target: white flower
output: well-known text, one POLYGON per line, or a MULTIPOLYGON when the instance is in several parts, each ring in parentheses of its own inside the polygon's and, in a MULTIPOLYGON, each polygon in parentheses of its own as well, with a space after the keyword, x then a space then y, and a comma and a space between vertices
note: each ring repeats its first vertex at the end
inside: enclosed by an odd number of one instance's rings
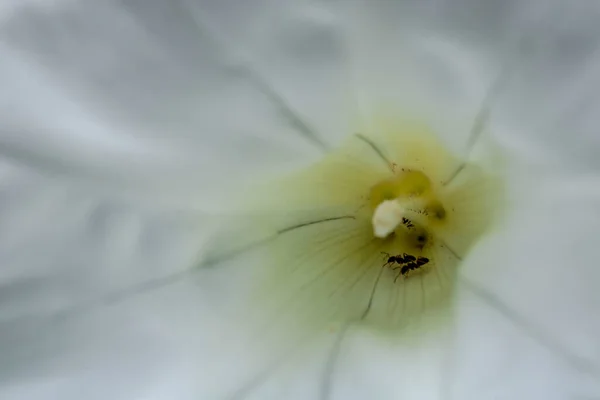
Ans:
MULTIPOLYGON (((226 247, 270 237, 272 227, 242 213, 227 221, 225 237, 213 240, 215 216, 255 204, 245 187, 259 177, 279 178, 308 168, 354 133, 372 133, 382 114, 401 114, 427 123, 451 153, 464 155, 475 116, 490 103, 483 140, 496 141, 506 162, 503 174, 510 207, 501 220, 468 253, 445 307, 389 336, 364 328, 338 329, 322 347, 298 345, 310 367, 283 383, 287 392, 260 385, 278 379, 273 367, 250 384, 254 398, 318 398, 319 390, 331 398, 476 398, 598 398, 598 363, 600 359, 596 255, 599 221, 597 102, 598 7, 592 3, 465 1, 452 2, 334 1, 85 1, 27 2, 1 9, 0 151, 3 156, 0 293, 0 398, 182 399, 215 398, 235 391, 256 374, 252 349, 243 348, 253 316, 236 314, 242 301, 252 298, 257 251, 231 261, 210 258, 228 252, 226 247), (214 260, 213 268, 189 270, 189 265, 214 260), (317 361, 309 349, 326 350, 317 361), (491 90, 498 78, 506 76, 498 91, 491 90)), ((254 192, 273 216, 285 211, 262 192, 254 192)), ((390 208, 406 213, 405 203, 390 208)), ((288 340, 298 339, 293 325, 288 340)), ((483 156, 468 154, 480 163, 483 156)))

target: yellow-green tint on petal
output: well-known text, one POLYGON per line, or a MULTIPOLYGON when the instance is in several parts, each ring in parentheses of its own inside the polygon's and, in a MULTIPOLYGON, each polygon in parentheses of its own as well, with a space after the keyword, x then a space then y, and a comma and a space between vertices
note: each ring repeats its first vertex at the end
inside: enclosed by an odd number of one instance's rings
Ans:
POLYGON ((376 133, 365 132, 353 135, 339 148, 311 167, 275 182, 257 187, 243 199, 248 209, 256 211, 256 226, 276 225, 272 240, 265 244, 260 273, 256 277, 259 282, 253 300, 257 307, 262 308, 270 327, 297 330, 316 328, 337 320, 367 320, 379 326, 398 326, 406 323, 429 309, 440 306, 452 291, 457 266, 480 237, 491 226, 495 212, 502 201, 502 191, 497 179, 478 166, 467 163, 454 180, 447 184, 448 180, 463 163, 459 158, 449 153, 435 135, 423 125, 387 119, 376 125, 376 133), (411 220, 397 228, 394 233, 383 239, 374 236, 371 221, 374 210, 383 200, 399 199, 411 220), (389 257, 405 253, 419 260, 429 260, 417 268, 403 272, 401 264, 387 263, 389 257))
POLYGON ((371 187, 370 194, 370 205, 374 210, 379 204, 385 200, 391 200, 401 197, 406 198, 416 196, 424 196, 431 188, 431 182, 427 176, 421 171, 413 171, 401 169, 397 166, 393 166, 393 170, 400 169, 400 171, 394 171, 395 175, 380 182, 371 187))
POLYGON ((414 209, 415 225, 420 225, 432 235, 442 239, 456 252, 464 255, 491 223, 504 202, 501 180, 496 176, 471 163, 465 163, 449 153, 433 133, 424 126, 411 122, 404 125, 394 125, 388 118, 385 123, 380 124, 380 133, 372 137, 372 142, 377 142, 384 155, 393 165, 392 176, 376 183, 370 189, 370 206, 373 210, 384 200, 395 198, 406 208, 414 209), (462 171, 448 183, 459 167, 462 171))

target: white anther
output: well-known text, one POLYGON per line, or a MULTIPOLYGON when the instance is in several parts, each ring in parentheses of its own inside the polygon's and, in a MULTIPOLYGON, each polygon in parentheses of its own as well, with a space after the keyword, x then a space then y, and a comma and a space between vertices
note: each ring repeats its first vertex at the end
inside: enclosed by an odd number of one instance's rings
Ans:
POLYGON ((386 200, 379 204, 373 215, 372 222, 375 237, 384 238, 394 231, 401 222, 405 212, 405 210, 397 200, 386 200))

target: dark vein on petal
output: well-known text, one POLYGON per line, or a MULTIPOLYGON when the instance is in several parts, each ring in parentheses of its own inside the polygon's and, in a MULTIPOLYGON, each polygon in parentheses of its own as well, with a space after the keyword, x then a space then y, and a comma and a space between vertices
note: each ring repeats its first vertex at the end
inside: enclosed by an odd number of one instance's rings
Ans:
MULTIPOLYGON (((355 319, 351 321, 347 321, 342 325, 333 345, 332 350, 329 354, 324 371, 323 379, 321 383, 319 392, 320 394, 319 398, 323 400, 328 399, 331 393, 332 385, 332 378, 335 372, 336 363, 341 349, 341 345, 344 337, 350 327, 357 322, 355 319)), ((282 357, 276 361, 248 383, 241 388, 237 390, 233 396, 228 398, 230 400, 241 399, 246 396, 258 386, 285 361, 286 358, 297 351, 299 349, 294 349, 286 356, 282 357)), ((382 267, 377 277, 370 295, 369 301, 366 308, 358 321, 362 321, 366 318, 371 308, 375 292, 385 267, 382 267)))
POLYGON ((199 265, 203 268, 209 267, 224 261, 234 258, 239 255, 268 243, 276 239, 281 235, 301 228, 317 224, 347 219, 355 219, 355 216, 349 216, 333 217, 322 219, 299 224, 278 230, 275 234, 264 239, 232 251, 229 253, 207 258, 207 259, 199 265))
POLYGON ((502 69, 499 75, 489 88, 483 100, 481 107, 475 117, 473 125, 470 131, 469 137, 467 141, 465 153, 463 157, 463 161, 443 184, 445 186, 451 183, 464 169, 476 143, 481 136, 489 120, 491 113, 493 104, 496 100, 509 77, 509 68, 506 67, 502 69))
POLYGON ((458 255, 456 251, 455 251, 443 240, 438 238, 439 241, 441 242, 442 246, 446 248, 458 261, 462 261, 463 260, 461 256, 458 255))
POLYGON ((132 297, 141 295, 145 293, 165 287, 180 282, 198 272, 198 269, 187 269, 166 276, 150 280, 121 291, 116 291, 102 297, 102 298, 81 303, 77 306, 64 311, 59 311, 49 316, 53 323, 59 323, 65 320, 92 310, 96 308, 113 305, 132 297))
POLYGON ((327 152, 331 150, 330 146, 322 140, 315 130, 294 111, 290 105, 286 102, 282 96, 277 93, 273 86, 269 84, 266 80, 257 73, 246 66, 238 66, 236 69, 240 76, 244 76, 277 107, 279 112, 288 122, 291 127, 315 145, 320 148, 323 152, 327 152))
POLYGON ((387 167, 393 172, 392 163, 387 158, 376 144, 372 141, 363 135, 357 132, 354 136, 365 143, 370 146, 373 151, 385 162, 387 167))
MULTIPOLYGON (((327 359, 324 371, 323 379, 321 383, 319 392, 320 394, 319 398, 325 400, 330 397, 332 389, 332 380, 341 349, 342 342, 347 332, 352 325, 365 319, 370 311, 373 303, 374 296, 382 275, 385 268, 381 267, 371 291, 368 303, 359 320, 346 321, 342 326, 336 338, 331 351, 327 359)), ((240 399, 245 397, 267 379, 291 354, 295 353, 299 349, 294 349, 288 354, 280 358, 242 387, 236 391, 232 397, 228 397, 229 400, 240 399)), ((315 223, 333 220, 332 218, 322 220, 298 225, 281 230, 285 232, 289 230, 309 225, 315 223)), ((336 261, 336 264, 342 261, 344 259, 336 261)), ((338 217, 334 219, 341 219, 345 217, 338 217)))
POLYGON ((292 274, 296 273, 304 264, 309 263, 311 259, 321 254, 325 251, 332 247, 336 246, 342 246, 346 243, 352 241, 356 241, 356 238, 360 237, 364 234, 360 233, 354 233, 346 236, 336 237, 321 240, 318 246, 314 246, 314 250, 308 253, 304 256, 300 257, 292 264, 293 268, 290 269, 289 273, 292 274))
MULTIPOLYGON (((279 323, 281 318, 285 317, 285 310, 292 308, 292 306, 297 305, 301 302, 306 302, 301 296, 306 293, 306 291, 311 289, 315 283, 334 272, 334 269, 340 266, 344 260, 351 258, 356 254, 361 252, 366 247, 370 245, 370 243, 355 250, 352 252, 347 254, 342 258, 331 264, 329 264, 329 268, 323 270, 313 277, 307 282, 305 282, 297 289, 294 292, 287 300, 279 302, 277 308, 274 313, 276 316, 271 319, 264 329, 265 332, 271 329, 271 327, 279 323)), ((259 336, 263 336, 264 332, 260 332, 259 336)))
MULTIPOLYGON (((251 64, 245 60, 240 60, 238 56, 236 62, 231 62, 225 66, 230 73, 244 78, 266 97, 277 109, 282 117, 287 120, 291 128, 298 132, 303 137, 324 152, 330 151, 330 146, 322 140, 319 134, 292 108, 269 82, 255 70, 249 66, 251 64)), ((198 29, 207 38, 212 42, 215 51, 223 52, 226 50, 230 60, 235 52, 230 49, 233 47, 227 40, 217 36, 214 30, 209 28, 209 24, 201 17, 187 1, 184 1, 187 11, 192 18, 198 29)))
POLYGON ((310 340, 313 335, 309 334, 298 339, 295 346, 291 350, 285 351, 282 355, 278 357, 263 370, 238 389, 234 391, 231 395, 225 397, 226 400, 238 400, 243 399, 268 379, 268 377, 282 366, 287 360, 298 352, 306 342, 310 340))
POLYGON ((238 249, 234 250, 229 253, 207 258, 204 262, 201 263, 199 267, 203 268, 212 266, 224 261, 234 258, 239 255, 268 243, 274 240, 281 235, 301 228, 321 223, 341 220, 346 219, 355 219, 355 216, 346 215, 348 216, 333 217, 302 223, 278 230, 275 234, 260 241, 249 244, 238 249))
MULTIPOLYGON (((457 275, 459 282, 469 289, 471 292, 483 300, 491 307, 497 311, 528 335, 531 338, 545 347, 578 371, 589 374, 597 374, 597 367, 587 360, 571 353, 559 342, 546 335, 544 331, 536 327, 513 309, 503 302, 496 296, 460 275, 457 275)), ((457 260, 462 261, 462 258, 457 255, 449 246, 442 241, 443 246, 447 248, 457 260)))
POLYGON ((356 219, 355 216, 343 216, 339 217, 333 217, 309 222, 296 225, 286 228, 282 229, 277 232, 277 235, 282 235, 280 234, 286 233, 293 230, 308 226, 325 222, 334 221, 344 219, 356 219))
MULTIPOLYGON (((331 397, 333 376, 334 376, 337 363, 341 350, 341 345, 344 337, 351 325, 352 325, 357 321, 347 321, 340 330, 340 332, 336 338, 329 356, 327 360, 323 378, 320 389, 320 400, 327 400, 331 397)), ((385 268, 385 266, 383 266, 378 274, 371 291, 368 303, 359 320, 360 321, 364 321, 371 309, 378 284, 385 268)))
POLYGON ((274 240, 279 236, 276 234, 256 242, 251 243, 231 251, 225 254, 221 254, 214 256, 205 258, 198 266, 198 268, 206 268, 211 267, 225 261, 235 258, 240 255, 257 248, 270 242, 274 240))
POLYGON ((587 374, 594 375, 598 373, 596 366, 588 360, 573 354, 559 342, 546 334, 543 329, 538 328, 517 312, 506 304, 497 296, 470 281, 463 276, 459 276, 459 282, 474 294, 528 335, 532 339, 548 349, 551 352, 560 358, 573 368, 579 372, 587 374))
POLYGON ((335 372, 337 361, 341 352, 342 342, 347 332, 353 323, 352 321, 348 321, 341 327, 326 361, 324 372, 319 391, 319 399, 326 400, 330 398, 332 391, 333 376, 335 372))
POLYGON ((119 290, 103 296, 99 299, 95 299, 81 302, 78 306, 63 311, 59 311, 48 317, 52 323, 59 323, 75 316, 80 315, 96 308, 117 304, 130 298, 137 296, 181 282, 206 268, 235 257, 246 252, 261 246, 275 239, 280 235, 305 227, 321 223, 346 219, 355 219, 355 216, 343 216, 339 217, 332 217, 295 225, 280 230, 274 235, 260 241, 256 242, 235 250, 225 255, 209 258, 196 267, 177 272, 160 278, 152 279, 123 290, 119 290))
POLYGON ((380 269, 380 271, 373 286, 367 306, 362 314, 360 319, 361 321, 365 319, 370 311, 372 306, 373 301, 377 286, 383 273, 385 265, 380 269))
MULTIPOLYGON (((362 270, 362 273, 360 268, 355 280, 351 279, 355 276, 350 276, 349 278, 344 280, 330 293, 329 298, 333 297, 339 290, 343 288, 342 292, 346 293, 352 290, 364 277, 368 273, 371 268, 371 264, 367 262, 371 257, 371 255, 367 255, 366 259, 361 259, 358 264, 367 265, 362 270), (349 282, 351 282, 349 286, 345 287, 349 282)), ((352 255, 356 253, 361 252, 369 247, 379 239, 373 238, 365 245, 357 249, 358 251, 351 253, 352 255)), ((343 259, 349 258, 348 256, 343 259)), ((335 264, 338 265, 339 261, 335 264)))

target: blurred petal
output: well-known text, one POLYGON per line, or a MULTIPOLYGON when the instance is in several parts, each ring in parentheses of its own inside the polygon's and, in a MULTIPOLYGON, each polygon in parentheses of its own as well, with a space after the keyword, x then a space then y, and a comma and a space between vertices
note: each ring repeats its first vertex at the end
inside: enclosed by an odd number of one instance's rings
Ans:
POLYGON ((169 189, 204 199, 216 188, 223 191, 223 180, 241 181, 262 174, 274 174, 306 164, 329 148, 327 132, 333 130, 305 118, 314 110, 331 110, 327 105, 340 96, 340 88, 323 84, 343 69, 342 47, 334 23, 297 7, 274 4, 265 15, 261 2, 243 4, 255 13, 244 14, 243 19, 250 32, 241 32, 247 40, 222 34, 214 27, 239 26, 235 6, 181 0, 173 2, 122 1, 98 2, 93 1, 65 2, 51 8, 21 7, 0 29, 2 55, 3 102, 1 149, 5 155, 42 169, 157 190, 169 189), (309 91, 302 99, 291 102, 283 95, 298 88, 309 91), (274 76, 274 70, 291 71, 292 65, 296 68, 290 76, 274 76), (248 55, 261 58, 258 67, 248 55), (318 104, 313 98, 321 99, 326 103, 318 104))
POLYGON ((365 331, 350 331, 344 339, 332 379, 334 383, 330 399, 372 396, 383 399, 394 399, 400 397, 426 399, 452 398, 460 399, 491 398, 507 399, 524 397, 556 399, 575 398, 597 398, 600 394, 598 379, 600 372, 600 325, 596 316, 600 303, 597 287, 599 279, 595 258, 597 251, 597 233, 600 228, 600 195, 598 178, 573 177, 568 180, 532 175, 511 181, 514 209, 499 231, 486 237, 460 269, 455 300, 452 305, 387 338, 365 331))
POLYGON ((567 3, 551 0, 509 1, 444 1, 392 2, 383 0, 366 2, 349 13, 348 27, 358 101, 368 116, 370 107, 379 107, 378 103, 391 104, 401 109, 424 114, 435 121, 437 130, 454 147, 460 149, 493 82, 505 73, 506 78, 490 103, 491 111, 492 134, 504 145, 531 165, 559 172, 598 170, 596 120, 599 107, 597 77, 600 31, 596 23, 600 9, 594 1, 567 3), (450 127, 462 123, 463 129, 448 131, 448 121, 454 121, 450 127))
POLYGON ((185 399, 216 398, 241 386, 249 372, 256 373, 254 348, 240 348, 239 316, 233 313, 244 303, 239 298, 245 294, 228 270, 194 269, 202 255, 210 225, 206 219, 192 214, 141 207, 87 193, 78 187, 36 175, 5 164, 2 170, 0 221, 0 256, 3 261, 0 277, 0 340, 3 355, 0 361, 0 399, 35 398, 42 391, 45 398, 78 399, 84 397, 92 399, 171 398, 185 399))
MULTIPOLYGON (((171 315, 184 304, 192 302, 182 286, 176 293, 181 293, 179 305, 173 297, 163 297, 155 290, 152 299, 138 293, 137 302, 129 303, 114 294, 136 299, 134 288, 145 282, 162 282, 163 278, 186 268, 195 260, 202 231, 187 218, 153 210, 140 210, 129 205, 88 195, 77 188, 19 170, 3 163, 0 190, 2 194, 0 255, 3 261, 0 276, 0 340, 3 356, 0 362, 0 398, 38 398, 41 391, 44 398, 119 398, 148 397, 155 387, 147 382, 179 382, 179 390, 185 390, 189 361, 179 346, 185 344, 191 352, 191 342, 176 337, 183 332, 194 332, 193 325, 178 325, 161 319, 160 315, 171 315)), ((195 315, 207 322, 211 317, 198 305, 195 315)), ((188 314, 184 320, 189 324, 194 318, 188 314)), ((204 339, 212 333, 207 330, 204 339)))
MULTIPOLYGON (((376 1, 372 2, 360 2, 361 6, 348 11, 348 32, 352 46, 352 62, 356 99, 360 107, 365 130, 371 128, 373 116, 382 108, 419 117, 431 124, 436 132, 456 151, 463 151, 475 117, 482 107, 483 100, 501 70, 500 66, 487 65, 478 52, 456 34, 450 34, 436 23, 438 7, 431 2, 398 2, 376 1)), ((454 5, 447 4, 451 16, 454 5)))
MULTIPOLYGON (((308 124, 279 93, 225 37, 200 24, 205 17, 203 7, 188 7, 187 3, 112 2, 99 4, 84 1, 41 8, 24 5, 3 21, 1 37, 3 91, 0 100, 3 106, 0 150, 4 158, 28 169, 6 164, 5 200, 0 226, 3 233, 2 306, 0 339, 3 350, 0 398, 20 398, 43 394, 50 398, 212 398, 237 386, 237 375, 253 359, 233 350, 237 336, 237 319, 222 316, 231 301, 235 305, 237 287, 227 283, 228 274, 188 273, 202 255, 203 238, 211 224, 189 213, 173 213, 154 208, 153 198, 190 196, 189 203, 221 196, 238 182, 266 173, 276 174, 309 162, 329 145, 320 135, 318 118, 308 124), (152 207, 117 196, 115 192, 140 189, 151 196, 152 207)), ((294 83, 303 86, 299 70, 312 71, 311 80, 319 78, 319 62, 331 53, 326 68, 330 74, 341 70, 330 65, 340 59, 335 30, 325 18, 318 36, 312 36, 312 16, 295 18, 296 9, 271 8, 268 24, 257 13, 254 24, 276 30, 256 39, 280 38, 269 51, 276 63, 287 62, 277 51, 288 49, 287 40, 311 53, 314 45, 325 45, 297 69, 294 83), (281 17, 281 24, 269 23, 281 17)), ((325 90, 326 77, 308 84, 321 86, 320 100, 335 91, 325 90)), ((209 18, 216 27, 229 25, 216 14, 209 18)), ((255 54, 250 43, 240 43, 244 51, 255 54)), ((295 100, 293 106, 307 105, 307 99, 295 100)))
POLYGON ((530 397, 563 398, 596 398, 600 393, 597 383, 600 372, 600 325, 596 316, 600 305, 597 284, 600 278, 595 259, 597 252, 597 233, 600 228, 600 195, 597 178, 585 180, 573 177, 569 180, 538 180, 536 187, 524 196, 503 230, 480 246, 461 272, 465 280, 460 290, 456 338, 458 346, 455 356, 455 382, 465 382, 466 376, 472 376, 483 385, 470 387, 463 383, 456 385, 461 397, 487 397, 499 393, 506 399, 524 392, 530 397), (494 369, 481 368, 483 362, 495 365, 494 369), (521 377, 534 373, 536 377, 525 380, 521 377), (502 382, 501 386, 492 382, 492 378, 502 382), (507 358, 508 353, 515 356, 511 359, 507 358), (542 382, 553 382, 550 386, 542 382))
POLYGON ((352 96, 355 89, 350 75, 348 53, 354 44, 346 39, 346 6, 333 2, 304 0, 283 2, 276 0, 258 0, 254 1, 224 0, 224 1, 202 1, 205 19, 221 34, 232 41, 252 64, 260 75, 268 79, 285 101, 317 131, 328 145, 335 145, 351 134, 352 120, 357 109, 352 96), (222 20, 230 21, 229 25, 217 24, 222 20))
POLYGON ((546 152, 545 160, 537 160, 542 167, 558 172, 569 171, 578 172, 597 171, 599 166, 595 151, 600 144, 596 130, 599 106, 597 72, 600 60, 600 29, 596 23, 600 13, 600 5, 595 1, 582 1, 567 3, 553 0, 530 2, 527 24, 519 28, 523 32, 519 50, 515 55, 513 75, 499 102, 497 121, 507 125, 504 134, 507 143, 512 143, 511 149, 515 154, 535 147, 537 152, 546 152))
MULTIPOLYGON (((352 136, 345 145, 314 166, 268 188, 258 188, 255 198, 242 196, 252 210, 258 200, 261 212, 246 225, 245 219, 237 217, 221 225, 226 228, 233 226, 237 235, 226 235, 208 250, 234 257, 237 272, 231 280, 245 280, 250 296, 245 299, 250 310, 240 315, 240 320, 249 319, 253 346, 265 348, 264 353, 280 353, 280 347, 296 348, 310 334, 314 335, 334 322, 361 324, 365 322, 376 328, 406 328, 392 331, 397 340, 386 351, 403 353, 394 366, 383 365, 391 378, 396 370, 401 372, 399 391, 383 385, 379 389, 390 396, 403 393, 420 398, 438 393, 437 377, 431 374, 416 378, 433 365, 448 351, 449 315, 448 298, 453 292, 457 259, 448 246, 464 255, 488 226, 499 199, 495 198, 494 179, 471 166, 447 188, 444 183, 457 167, 457 162, 423 125, 390 119, 381 121, 378 129, 370 136, 352 136), (406 177, 403 187, 414 200, 429 185, 404 170, 421 172, 427 177, 432 195, 440 201, 448 216, 425 227, 427 238, 425 247, 416 245, 399 232, 388 240, 374 239, 371 219, 372 183, 386 182, 394 177, 406 177), (426 256, 430 267, 427 273, 398 280, 400 273, 382 260, 381 251, 397 254, 407 253, 426 256), (233 244, 234 249, 250 249, 242 253, 220 249, 233 244), (238 244, 240 239, 253 244, 247 246, 238 244)), ((360 382, 367 391, 383 380, 380 373, 371 383, 354 380, 350 383, 341 381, 332 386, 353 387, 360 382)), ((346 361, 346 351, 338 363, 352 370, 354 365, 364 365, 366 361, 346 361)), ((381 192, 388 197, 391 186, 381 192)), ((240 328, 240 341, 247 334, 240 328)))
POLYGON ((424 318, 415 325, 394 333, 393 337, 382 337, 366 330, 356 330, 345 337, 341 354, 337 363, 338 368, 334 377, 334 385, 329 399, 360 398, 371 397, 384 400, 401 398, 434 400, 444 398, 445 391, 442 367, 449 350, 447 344, 452 333, 450 329, 451 309, 446 307, 424 318))
MULTIPOLYGON (((22 9, 0 29, 3 83, 0 152, 37 170, 142 188, 159 196, 187 194, 197 200, 238 188, 235 183, 266 172, 277 173, 308 163, 347 129, 343 117, 355 99, 365 125, 374 106, 401 107, 401 113, 435 113, 434 126, 454 149, 462 148, 490 87, 523 36, 558 45, 573 33, 558 29, 548 38, 540 21, 557 22, 561 10, 539 11, 553 2, 419 2, 364 2, 359 8, 334 2, 324 6, 268 2, 206 2, 187 9, 187 2, 156 2, 64 3, 60 8, 22 9), (346 93, 344 61, 352 60, 352 87, 357 97, 332 106, 346 93), (346 60, 339 29, 352 38, 351 58, 346 60)), ((223 311, 240 299, 244 282, 255 278, 247 267, 238 277, 226 264, 220 274, 203 271, 201 279, 171 279, 195 262, 209 224, 204 220, 190 223, 192 215, 142 209, 73 185, 7 166, 1 222, 3 260, 0 323, 2 397, 99 398, 213 398, 236 385, 254 349, 239 349, 236 314, 223 311)), ((520 207, 502 232, 489 239, 465 265, 463 288, 458 300, 455 332, 444 325, 436 332, 426 321, 403 333, 391 349, 378 337, 364 337, 343 356, 332 398, 358 396, 438 398, 449 392, 459 398, 598 397, 593 378, 599 362, 596 281, 594 264, 598 181, 580 182, 569 172, 595 169, 594 102, 594 89, 579 107, 580 88, 593 87, 596 40, 594 14, 581 14, 569 8, 566 21, 577 21, 573 41, 584 44, 564 67, 556 67, 566 54, 543 48, 517 59, 513 80, 500 97, 492 131, 515 154, 515 172, 529 161, 554 172, 562 169, 569 179, 534 183, 541 186, 519 194, 520 207), (567 117, 559 135, 533 128, 566 108, 567 117), (453 339, 456 353, 447 356, 453 339)), ((446 308, 433 318, 436 327, 451 316, 446 308)), ((242 266, 258 260, 241 259, 242 266)))
MULTIPOLYGON (((537 127, 565 111, 590 112, 596 110, 583 89, 596 71, 593 50, 599 37, 591 25, 593 18, 581 16, 582 25, 574 29, 575 52, 580 62, 570 61, 566 68, 556 67, 565 56, 554 53, 542 60, 520 53, 521 37, 534 38, 534 43, 556 43, 572 35, 570 31, 557 32, 553 42, 544 35, 545 30, 532 29, 525 23, 538 17, 549 26, 558 19, 561 11, 554 9, 551 17, 545 9, 536 15, 535 2, 523 7, 513 4, 492 2, 459 8, 455 2, 433 7, 433 3, 369 2, 359 14, 355 38, 365 38, 362 46, 355 46, 355 65, 360 82, 362 105, 378 106, 377 102, 398 104, 418 112, 440 112, 439 130, 455 146, 460 146, 460 132, 448 130, 444 118, 464 118, 470 110, 474 116, 505 61, 517 50, 509 81, 496 100, 490 129, 511 152, 512 173, 527 175, 518 197, 519 212, 514 214, 510 225, 480 249, 465 274, 477 273, 476 287, 482 286, 485 296, 497 296, 504 309, 462 287, 456 333, 440 340, 450 342, 455 335, 458 345, 450 365, 444 362, 444 348, 436 361, 434 343, 415 343, 416 360, 400 349, 393 360, 371 374, 366 353, 361 361, 343 361, 346 366, 360 365, 350 379, 339 383, 349 394, 361 390, 371 394, 375 389, 362 386, 385 378, 385 371, 391 371, 388 389, 400 375, 409 381, 397 389, 396 395, 412 393, 419 398, 438 398, 449 391, 455 398, 516 398, 525 395, 531 398, 594 398, 598 396, 598 328, 595 316, 599 307, 594 281, 595 237, 599 227, 595 220, 600 202, 596 193, 597 181, 575 176, 575 172, 596 170, 596 135, 586 134, 591 119, 568 118, 560 131, 543 131, 537 127), (545 173, 544 188, 539 178, 525 173, 532 164, 545 173), (417 359, 429 357, 433 359, 420 369, 417 359), (562 180, 549 178, 558 171, 562 180), (586 101, 586 107, 580 107, 577 101, 586 101), (501 10, 490 11, 496 3, 501 10), (568 90, 569 102, 563 101, 568 90), (446 369, 438 375, 440 365, 446 369)), ((578 20, 576 11, 569 9, 567 15, 578 20)), ((381 397, 396 398, 389 391, 381 397)), ((385 363, 382 357, 372 364, 385 363)))

